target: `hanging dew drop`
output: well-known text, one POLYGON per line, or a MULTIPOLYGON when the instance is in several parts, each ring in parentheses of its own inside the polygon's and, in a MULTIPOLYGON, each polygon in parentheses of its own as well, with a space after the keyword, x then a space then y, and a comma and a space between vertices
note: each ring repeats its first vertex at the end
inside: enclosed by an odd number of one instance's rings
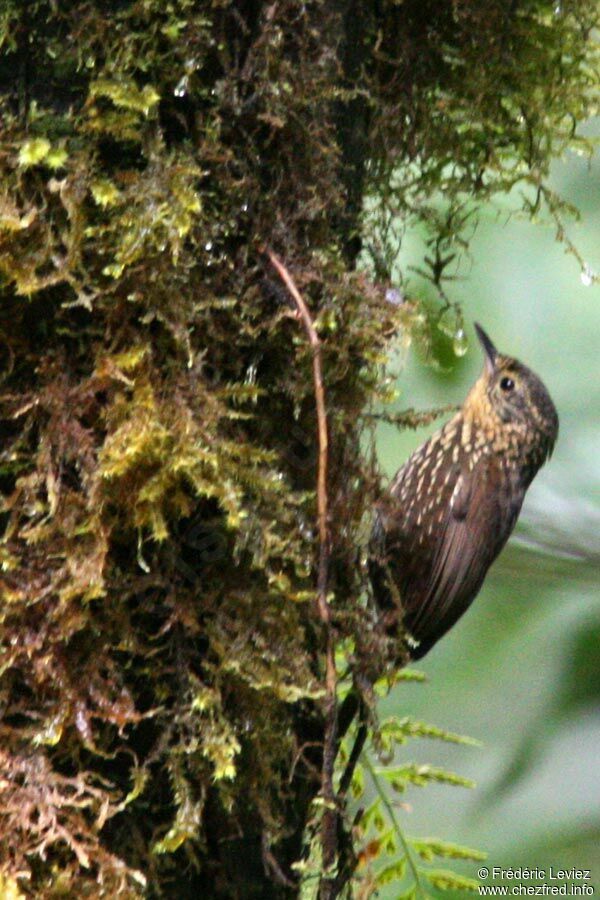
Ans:
POLYGON ((454 352, 457 357, 462 357, 466 354, 468 347, 468 340, 463 328, 459 328, 455 333, 453 340, 453 348, 454 352))
POLYGON ((177 97, 181 97, 185 96, 188 90, 188 75, 184 75, 177 84, 174 90, 174 95, 177 97))
POLYGON ((385 293, 385 297, 386 301, 394 305, 399 306, 404 302, 404 297, 400 290, 396 288, 388 288, 385 293))
POLYGON ((437 324, 439 330, 448 337, 454 340, 455 336, 457 333, 457 319, 456 312, 452 309, 447 309, 441 316, 437 324))
POLYGON ((580 275, 581 283, 585 286, 591 286, 594 282, 596 275, 589 265, 586 263, 583 268, 580 275))

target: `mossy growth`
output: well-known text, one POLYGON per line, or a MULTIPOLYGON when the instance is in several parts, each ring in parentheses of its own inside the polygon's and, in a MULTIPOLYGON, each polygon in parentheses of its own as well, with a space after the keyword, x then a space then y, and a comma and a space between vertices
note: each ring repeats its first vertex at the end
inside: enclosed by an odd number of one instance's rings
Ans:
MULTIPOLYGON (((364 684, 386 673, 387 646, 371 609, 361 553, 379 480, 368 437, 373 412, 390 394, 382 369, 398 338, 427 340, 431 322, 417 298, 391 303, 388 279, 400 232, 422 220, 432 231, 426 266, 438 288, 465 233, 470 205, 524 182, 531 212, 545 202, 555 216, 561 205, 544 183, 552 155, 579 141, 577 127, 593 110, 599 63, 592 37, 599 11, 593 0, 334 1, 190 0, 4 0, 0 13, 0 458, 1 591, 0 624, 0 870, 5 896, 294 898, 319 881, 313 852, 321 786, 325 636, 314 605, 318 550, 315 491, 317 446, 311 350, 282 284, 261 249, 270 246, 287 265, 311 310, 321 342, 329 428, 329 601, 339 651, 339 676, 364 684), (374 215, 379 223, 378 239, 363 240, 374 215)), ((360 845, 369 823, 351 830, 340 798, 338 890, 373 889, 390 877, 360 845)), ((430 732, 422 723, 397 730, 398 741, 430 732)), ((419 843, 415 851, 428 860, 443 844, 419 843)), ((419 419, 409 412, 399 419, 406 428, 419 419)))

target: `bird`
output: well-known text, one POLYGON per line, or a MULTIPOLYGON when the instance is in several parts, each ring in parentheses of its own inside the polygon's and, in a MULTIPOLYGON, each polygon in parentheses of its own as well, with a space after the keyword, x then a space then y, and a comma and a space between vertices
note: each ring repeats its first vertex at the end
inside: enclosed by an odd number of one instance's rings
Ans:
POLYGON ((405 634, 404 659, 420 660, 468 609, 482 586, 489 568, 505 545, 517 521, 527 489, 540 468, 551 455, 558 435, 558 413, 546 387, 533 371, 513 357, 500 353, 479 323, 474 326, 484 354, 484 369, 458 412, 435 433, 400 468, 377 504, 369 547, 368 569, 376 608, 387 635, 405 634))

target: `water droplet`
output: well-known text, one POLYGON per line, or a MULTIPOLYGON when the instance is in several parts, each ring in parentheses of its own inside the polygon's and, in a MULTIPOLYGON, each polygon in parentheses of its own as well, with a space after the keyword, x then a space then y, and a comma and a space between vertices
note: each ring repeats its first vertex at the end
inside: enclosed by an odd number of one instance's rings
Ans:
POLYGON ((174 95, 177 97, 181 97, 185 96, 188 90, 189 75, 184 75, 177 84, 174 90, 174 95))
POLYGON ((404 296, 401 291, 396 288, 388 288, 385 293, 385 297, 386 301, 392 304, 397 306, 401 305, 404 301, 404 296))
POLYGON ((463 328, 458 328, 453 338, 453 349, 456 356, 460 357, 464 356, 468 348, 468 340, 463 328))
POLYGON ((89 719, 85 709, 82 703, 78 703, 76 709, 75 723, 78 731, 86 741, 91 741, 92 736, 89 719))
POLYGON ((583 285, 586 286, 591 286, 594 282, 596 278, 596 274, 589 265, 590 264, 585 263, 581 272, 580 278, 583 285))
POLYGON ((205 250, 209 252, 212 250, 213 246, 213 242, 211 241, 207 241, 205 244, 205 250))
POLYGON ((445 335, 453 340, 457 332, 457 317, 455 309, 447 309, 440 317, 437 324, 438 329, 445 335))

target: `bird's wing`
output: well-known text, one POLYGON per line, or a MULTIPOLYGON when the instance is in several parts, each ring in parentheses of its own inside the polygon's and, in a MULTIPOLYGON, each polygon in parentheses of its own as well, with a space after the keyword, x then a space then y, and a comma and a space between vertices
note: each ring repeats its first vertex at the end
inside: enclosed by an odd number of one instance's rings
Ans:
POLYGON ((498 469, 487 466, 478 466, 470 470, 466 466, 459 469, 437 541, 437 545, 427 586, 420 597, 408 597, 406 623, 413 637, 424 646, 421 655, 458 620, 468 607, 478 592, 489 567, 506 541, 515 523, 522 501, 522 495, 503 492, 496 480, 502 477, 498 469))

